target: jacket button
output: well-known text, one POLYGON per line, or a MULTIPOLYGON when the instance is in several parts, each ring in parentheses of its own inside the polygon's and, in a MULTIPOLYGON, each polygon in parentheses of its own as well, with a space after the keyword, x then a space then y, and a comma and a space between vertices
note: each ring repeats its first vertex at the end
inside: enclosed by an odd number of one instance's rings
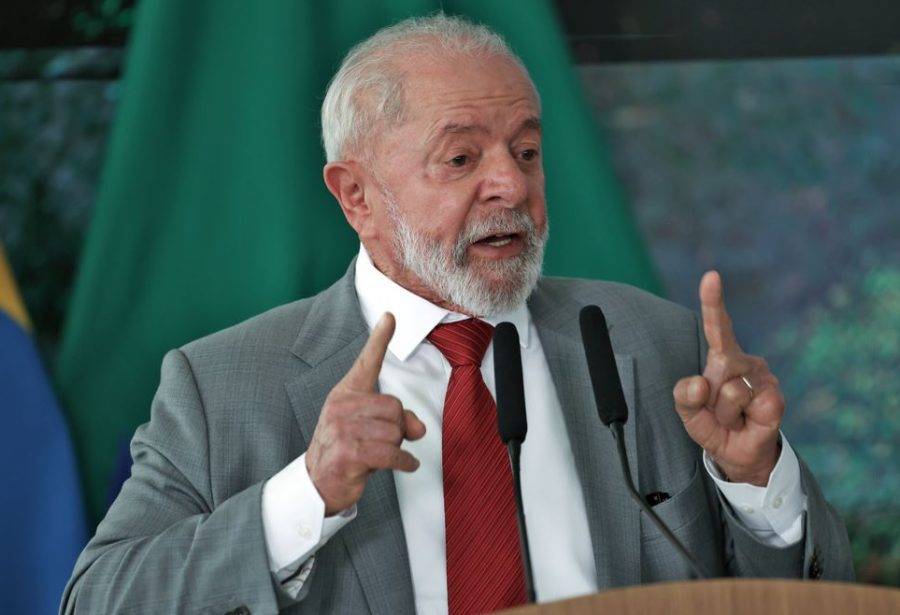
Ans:
POLYGON ((251 615, 251 611, 244 605, 242 605, 226 613, 226 615, 251 615))
POLYGON ((821 579, 823 572, 819 562, 818 553, 817 549, 814 549, 810 561, 808 572, 808 578, 815 580, 821 579))

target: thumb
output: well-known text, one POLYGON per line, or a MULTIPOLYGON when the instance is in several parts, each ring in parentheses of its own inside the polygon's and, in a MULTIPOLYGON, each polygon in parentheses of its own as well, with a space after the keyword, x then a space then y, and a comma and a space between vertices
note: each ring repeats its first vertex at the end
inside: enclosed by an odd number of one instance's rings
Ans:
POLYGON ((688 421, 704 408, 708 401, 710 396, 710 385, 707 379, 702 376, 692 376, 680 379, 677 383, 673 391, 676 411, 681 415, 683 421, 688 421))

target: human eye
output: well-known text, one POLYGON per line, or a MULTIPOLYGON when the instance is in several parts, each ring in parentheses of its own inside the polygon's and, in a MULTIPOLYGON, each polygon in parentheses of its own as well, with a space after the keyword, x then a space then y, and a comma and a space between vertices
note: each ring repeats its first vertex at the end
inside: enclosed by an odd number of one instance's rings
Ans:
POLYGON ((453 167, 458 168, 463 168, 468 164, 470 160, 470 156, 466 154, 458 154, 449 159, 448 164, 453 167))
POLYGON ((538 148, 534 147, 528 147, 522 149, 519 153, 519 157, 526 162, 531 162, 536 160, 539 158, 540 152, 538 148))

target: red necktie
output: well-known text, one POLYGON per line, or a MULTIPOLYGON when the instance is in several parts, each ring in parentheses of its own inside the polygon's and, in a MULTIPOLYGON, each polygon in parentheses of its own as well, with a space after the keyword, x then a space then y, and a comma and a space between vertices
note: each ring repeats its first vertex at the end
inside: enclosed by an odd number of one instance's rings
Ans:
POLYGON ((442 451, 448 594, 449 614, 454 615, 488 612, 526 603, 526 594, 520 550, 511 472, 506 449, 498 435, 496 404, 481 375, 480 366, 494 327, 480 320, 470 319, 436 326, 427 338, 443 353, 452 368, 444 404, 442 435, 442 451))

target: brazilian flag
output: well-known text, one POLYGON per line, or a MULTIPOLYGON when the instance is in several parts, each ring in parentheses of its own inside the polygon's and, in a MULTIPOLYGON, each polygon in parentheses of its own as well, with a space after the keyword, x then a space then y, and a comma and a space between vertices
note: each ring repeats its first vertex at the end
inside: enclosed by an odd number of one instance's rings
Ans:
POLYGON ((442 10, 486 24, 503 34, 527 64, 542 95, 545 132, 544 159, 552 230, 546 260, 547 273, 618 280, 657 290, 650 265, 611 172, 567 52, 566 42, 550 0, 357 0, 248 2, 244 0, 141 0, 125 70, 123 98, 108 147, 106 165, 69 312, 56 375, 80 455, 91 520, 100 518, 128 470, 127 443, 137 425, 147 420, 164 351, 270 308, 318 292, 342 275, 359 244, 322 182, 318 115, 325 88, 347 50, 379 28, 410 16, 442 10))
POLYGON ((0 245, 0 424, 0 466, 2 473, 0 496, 0 591, 3 612, 46 614, 57 612, 61 596, 78 554, 86 541, 86 524, 75 458, 69 433, 32 339, 30 320, 18 292, 3 250, 0 245))

